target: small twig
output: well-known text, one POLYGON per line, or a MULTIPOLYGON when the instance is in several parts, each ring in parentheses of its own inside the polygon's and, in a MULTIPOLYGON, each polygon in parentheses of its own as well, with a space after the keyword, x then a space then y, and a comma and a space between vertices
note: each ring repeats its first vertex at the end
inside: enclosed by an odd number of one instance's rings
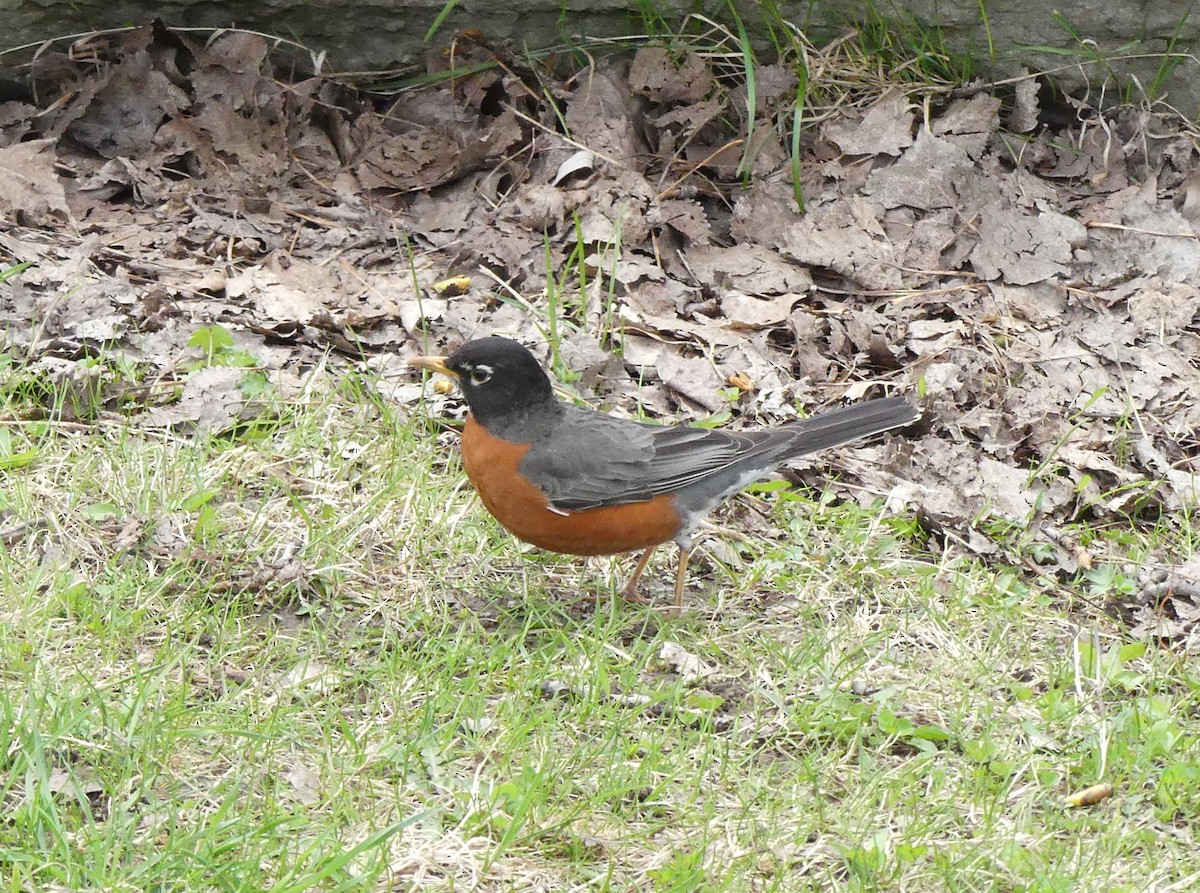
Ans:
POLYGON ((1111 223, 1085 221, 1084 226, 1090 228, 1098 228, 1127 231, 1158 237, 1174 237, 1192 240, 1200 240, 1200 236, 1189 233, 1182 233, 1150 230, 1129 226, 1111 223))
POLYGON ((38 520, 18 524, 0 532, 0 544, 7 548, 11 547, 31 533, 50 527, 46 520, 38 520))

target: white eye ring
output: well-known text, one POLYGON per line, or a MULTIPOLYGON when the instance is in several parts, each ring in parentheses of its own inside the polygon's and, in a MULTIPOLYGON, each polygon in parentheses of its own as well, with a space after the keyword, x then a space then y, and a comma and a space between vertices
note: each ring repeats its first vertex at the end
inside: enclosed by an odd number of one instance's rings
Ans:
POLYGON ((471 369, 469 377, 472 383, 477 385, 481 385, 489 381, 493 374, 493 370, 487 366, 478 366, 471 369))

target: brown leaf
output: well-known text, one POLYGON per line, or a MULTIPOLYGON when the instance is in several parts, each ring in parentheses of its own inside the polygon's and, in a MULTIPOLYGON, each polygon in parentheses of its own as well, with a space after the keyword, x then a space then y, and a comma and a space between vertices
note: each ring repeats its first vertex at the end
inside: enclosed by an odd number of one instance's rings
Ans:
POLYGON ((229 429, 239 417, 244 401, 239 389, 247 370, 233 367, 216 366, 198 370, 189 375, 179 400, 174 404, 149 410, 146 421, 155 426, 194 425, 203 431, 220 432, 229 429))
POLYGON ((657 370, 663 383, 678 395, 710 412, 715 412, 729 405, 719 391, 726 385, 709 359, 685 358, 664 350, 657 359, 657 370))
POLYGON ((801 294, 787 294, 773 298, 764 298, 756 297, 731 290, 720 297, 723 315, 731 322, 749 328, 762 328, 777 325, 787 320, 793 307, 805 298, 801 294))
POLYGON ((664 642, 659 650, 658 659, 666 664, 677 674, 684 685, 691 685, 717 673, 717 668, 707 663, 678 644, 673 642, 664 642))
POLYGON ((676 102, 693 103, 703 99, 711 93, 717 84, 712 73, 702 57, 686 49, 680 54, 663 47, 644 46, 636 52, 628 77, 630 89, 657 102, 676 102))
POLYGON ((307 323, 325 312, 323 297, 331 293, 333 281, 325 269, 306 262, 294 261, 287 268, 267 269, 254 267, 228 278, 225 283, 225 295, 232 300, 243 300, 253 308, 256 321, 260 324, 291 321, 307 323))
MULTIPOLYGON (((602 158, 612 159, 619 163, 633 160, 647 153, 648 149, 635 122, 640 116, 639 101, 631 94, 628 82, 614 63, 604 63, 597 66, 586 78, 582 79, 565 112, 564 118, 574 141, 602 158)), ((630 165, 631 172, 641 165, 630 165)))
POLYGON ((0 212, 10 217, 21 214, 30 222, 39 222, 50 212, 69 219, 70 215, 63 185, 54 170, 55 154, 53 147, 56 141, 51 139, 41 139, 17 144, 0 149, 0 212))
POLYGON ((689 244, 702 246, 709 244, 711 237, 711 227, 703 208, 698 202, 678 199, 657 202, 652 206, 651 213, 648 217, 650 223, 669 226, 685 238, 689 244))
POLYGON ((931 129, 933 135, 940 137, 964 150, 971 158, 977 159, 986 148, 991 137, 999 129, 999 112, 1001 105, 999 98, 983 93, 967 99, 955 99, 945 112, 932 122, 931 129))
POLYGON ((1029 133, 1037 127, 1039 119, 1039 103, 1038 96, 1040 85, 1037 79, 1025 72, 1027 76, 1016 82, 1014 102, 1007 123, 1008 129, 1016 133, 1029 133))
POLYGON ((698 283, 715 288, 727 288, 756 295, 805 294, 813 288, 812 278, 805 268, 786 259, 778 253, 764 246, 750 244, 729 248, 714 246, 698 246, 689 248, 685 253, 688 265, 698 283))
POLYGON ((319 772, 311 766, 298 762, 283 774, 283 778, 289 783, 294 800, 306 806, 313 806, 321 801, 322 782, 319 772))
POLYGON ((925 210, 956 207, 960 203, 958 185, 978 174, 968 155, 956 145, 934 136, 922 127, 915 142, 894 165, 873 170, 868 178, 863 192, 886 208, 905 206, 925 210))
POLYGON ((867 289, 880 290, 895 288, 902 281, 892 246, 881 226, 875 208, 857 197, 815 208, 788 229, 784 248, 786 253, 800 262, 829 268, 867 289))
POLYGON ((399 190, 403 192, 425 190, 456 180, 510 151, 523 137, 522 125, 510 111, 493 119, 468 123, 446 123, 426 128, 410 128, 399 134, 392 134, 381 128, 374 132, 355 169, 363 189, 399 190))
POLYGON ((980 225, 980 241, 972 253, 971 260, 977 273, 986 280, 1001 278, 1009 284, 1023 285, 1039 282, 1068 271, 1072 263, 1074 249, 1084 247, 1089 239, 1086 228, 1075 219, 1050 211, 1031 216, 1017 209, 994 205, 985 210, 980 225))
POLYGON ((903 90, 887 90, 859 117, 856 112, 849 112, 843 117, 836 117, 827 122, 822 129, 823 135, 848 155, 899 155, 901 151, 912 144, 913 108, 903 90))
POLYGON ((107 158, 137 155, 149 149, 160 127, 189 105, 189 97, 162 72, 156 68, 149 51, 142 49, 125 56, 109 75, 92 98, 84 113, 70 125, 69 131, 75 139, 107 158))

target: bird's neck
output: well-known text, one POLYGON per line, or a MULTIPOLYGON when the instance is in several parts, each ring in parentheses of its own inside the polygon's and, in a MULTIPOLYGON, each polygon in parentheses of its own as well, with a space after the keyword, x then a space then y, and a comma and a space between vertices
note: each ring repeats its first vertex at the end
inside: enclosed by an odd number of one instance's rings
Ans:
POLYGON ((529 403, 497 407, 495 412, 487 405, 469 407, 474 421, 493 435, 515 443, 527 443, 549 434, 564 412, 563 404, 551 398, 529 403))

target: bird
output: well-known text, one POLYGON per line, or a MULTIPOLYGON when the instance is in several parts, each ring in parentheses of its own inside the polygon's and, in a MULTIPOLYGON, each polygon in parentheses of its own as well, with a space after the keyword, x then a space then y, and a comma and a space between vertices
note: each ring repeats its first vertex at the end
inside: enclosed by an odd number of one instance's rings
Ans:
POLYGON ((456 381, 469 408, 460 441, 463 468, 488 512, 518 539, 553 552, 586 556, 642 551, 621 597, 643 603, 636 589, 651 556, 659 545, 673 541, 680 547, 674 587, 674 609, 680 611, 694 535, 703 520, 720 502, 794 458, 909 425, 920 419, 920 412, 902 396, 864 401, 765 430, 743 431, 652 424, 616 417, 558 400, 547 374, 527 347, 509 338, 490 336, 467 341, 447 356, 420 356, 407 360, 411 367, 444 374, 456 381))

